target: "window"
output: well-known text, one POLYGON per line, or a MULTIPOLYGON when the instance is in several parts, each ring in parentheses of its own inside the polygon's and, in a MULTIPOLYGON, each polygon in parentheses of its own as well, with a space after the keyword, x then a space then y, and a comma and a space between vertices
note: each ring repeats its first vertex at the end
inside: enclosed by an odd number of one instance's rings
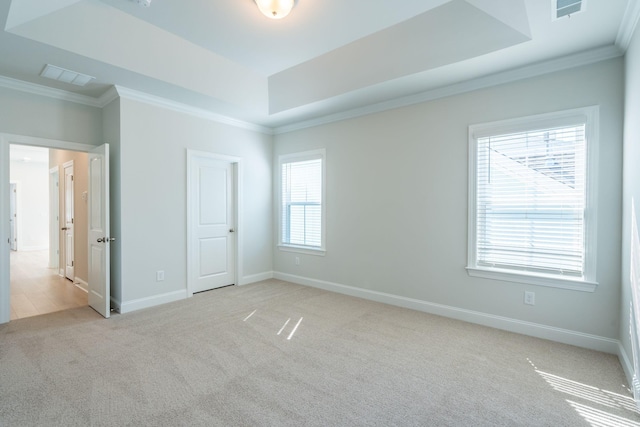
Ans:
POLYGON ((324 150, 313 151, 282 156, 280 158, 280 235, 279 240, 281 248, 320 254, 324 252, 324 169, 324 150))
POLYGON ((590 206, 595 186, 595 168, 588 163, 594 159, 597 107, 583 109, 470 127, 469 257, 467 269, 470 275, 535 284, 590 291, 595 290, 595 206, 590 206))

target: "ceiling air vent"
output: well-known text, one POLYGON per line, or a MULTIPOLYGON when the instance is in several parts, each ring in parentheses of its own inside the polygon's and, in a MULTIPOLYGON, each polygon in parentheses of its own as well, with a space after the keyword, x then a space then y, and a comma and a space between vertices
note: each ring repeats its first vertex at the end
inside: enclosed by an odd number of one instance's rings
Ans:
POLYGON ((94 77, 69 70, 64 69, 50 64, 47 64, 42 71, 40 75, 44 77, 72 84, 79 86, 84 86, 92 80, 94 79, 94 77))
POLYGON ((584 10, 584 6, 585 0, 552 0, 553 6, 553 18, 558 19, 562 18, 566 16, 571 17, 571 15, 575 14, 584 10))

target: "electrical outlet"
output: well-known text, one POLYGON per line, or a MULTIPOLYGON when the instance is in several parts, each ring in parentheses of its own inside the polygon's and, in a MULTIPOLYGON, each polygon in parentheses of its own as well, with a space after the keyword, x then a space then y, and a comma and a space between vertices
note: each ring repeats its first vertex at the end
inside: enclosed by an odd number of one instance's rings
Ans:
POLYGON ((524 304, 531 305, 535 305, 535 293, 530 291, 525 291, 524 294, 524 304))
POLYGON ((295 265, 300 265, 300 259, 297 255, 295 258, 295 265))
POLYGON ((165 277, 165 272, 161 270, 160 270, 156 272, 156 281, 161 282, 159 281, 164 281, 165 277))

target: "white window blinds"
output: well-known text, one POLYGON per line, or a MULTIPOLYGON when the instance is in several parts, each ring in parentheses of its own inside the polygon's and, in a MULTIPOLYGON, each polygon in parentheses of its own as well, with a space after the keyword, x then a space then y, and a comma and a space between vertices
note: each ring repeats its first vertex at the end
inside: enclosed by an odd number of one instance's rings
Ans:
POLYGON ((477 138, 476 217, 476 266, 573 277, 583 277, 585 266, 585 210, 586 200, 585 181, 586 161, 585 124, 477 138))
POLYGON ((320 248, 322 244, 322 157, 299 161, 285 162, 281 164, 281 216, 281 240, 283 244, 320 248))

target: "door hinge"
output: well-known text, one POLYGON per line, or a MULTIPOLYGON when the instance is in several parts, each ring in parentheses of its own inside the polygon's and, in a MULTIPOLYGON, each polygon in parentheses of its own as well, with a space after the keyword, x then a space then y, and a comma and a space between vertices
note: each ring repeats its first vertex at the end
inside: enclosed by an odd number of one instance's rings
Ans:
POLYGON ((72 267, 74 267, 74 261, 72 261, 71 264, 72 267))
POLYGON ((74 177, 75 176, 71 175, 71 181, 74 181, 74 177))
POLYGON ((72 217, 71 222, 72 225, 74 223, 74 219, 72 217))

